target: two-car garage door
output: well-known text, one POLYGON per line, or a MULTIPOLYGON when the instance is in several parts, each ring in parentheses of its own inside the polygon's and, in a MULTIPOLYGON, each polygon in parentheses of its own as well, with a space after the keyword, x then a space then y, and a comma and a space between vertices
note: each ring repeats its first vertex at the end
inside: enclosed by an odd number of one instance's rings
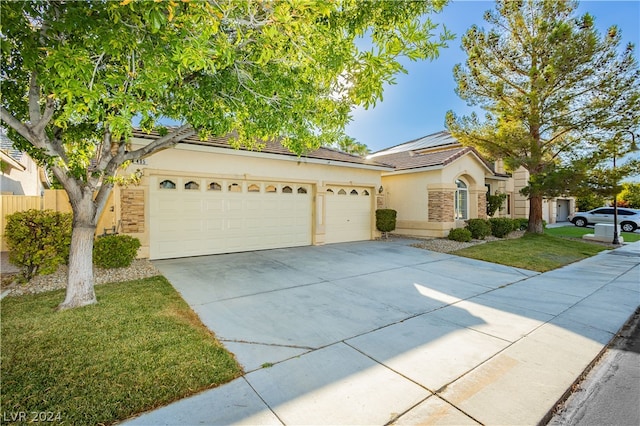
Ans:
POLYGON ((307 185, 277 182, 252 182, 239 180, 172 178, 152 178, 150 196, 151 209, 150 220, 150 258, 155 259, 245 251, 271 248, 310 245, 312 212, 311 188, 307 185))
MULTIPOLYGON (((312 241, 313 202, 312 185, 289 182, 279 182, 179 177, 155 177, 150 178, 150 259, 157 259, 311 245, 312 241)), ((334 187, 327 190, 326 203, 325 243, 366 240, 371 239, 371 197, 368 190, 363 188, 334 187)))

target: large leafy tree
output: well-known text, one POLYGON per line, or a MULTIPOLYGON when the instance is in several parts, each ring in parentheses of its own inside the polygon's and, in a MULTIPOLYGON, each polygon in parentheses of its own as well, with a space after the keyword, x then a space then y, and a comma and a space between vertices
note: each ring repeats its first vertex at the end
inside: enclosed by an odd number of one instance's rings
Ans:
POLYGON ((121 1, 94 0, 90 1, 1 1, 1 64, 2 92, 0 119, 12 130, 15 143, 45 164, 67 192, 73 209, 73 233, 70 253, 67 292, 61 309, 95 303, 91 255, 96 224, 121 166, 167 148, 190 136, 238 134, 237 143, 252 146, 276 137, 293 152, 300 153, 341 137, 353 105, 371 106, 380 96, 385 83, 393 82, 393 75, 404 70, 398 61, 402 56, 415 60, 435 57, 450 35, 444 30, 438 39, 432 33, 436 27, 424 15, 441 9, 447 0, 361 2, 354 0, 275 0, 121 1), (162 137, 134 151, 128 144, 134 118, 144 130, 160 129, 162 137), (369 37, 372 48, 362 51, 356 42, 359 37, 369 37), (183 124, 176 128, 161 127, 158 123, 167 118, 183 124))
POLYGON ((484 121, 475 114, 457 118, 453 112, 447 113, 447 126, 462 143, 474 146, 492 158, 502 158, 511 171, 523 166, 531 175, 525 192, 530 201, 529 232, 542 233, 542 201, 544 196, 554 196, 576 183, 592 165, 599 162, 614 149, 620 157, 629 149, 629 140, 622 137, 625 132, 638 127, 640 112, 640 76, 632 45, 621 46, 621 34, 615 26, 601 36, 594 27, 594 19, 589 15, 575 16, 576 2, 551 0, 499 0, 494 10, 485 12, 484 18, 491 27, 487 30, 473 25, 462 39, 462 46, 468 56, 465 65, 458 64, 454 69, 458 95, 472 105, 478 105, 486 111, 484 121))

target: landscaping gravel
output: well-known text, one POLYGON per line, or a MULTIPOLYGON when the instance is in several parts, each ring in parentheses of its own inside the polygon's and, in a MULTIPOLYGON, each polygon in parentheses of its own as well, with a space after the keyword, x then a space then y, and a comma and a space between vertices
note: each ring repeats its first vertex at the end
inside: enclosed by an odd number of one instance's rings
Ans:
MULTIPOLYGON (((138 259, 133 261, 129 267, 121 268, 105 269, 94 267, 94 275, 96 284, 127 281, 145 278, 161 274, 152 264, 148 259, 138 259)), ((67 279, 67 265, 62 265, 54 274, 36 276, 28 282, 23 284, 14 283, 6 289, 8 296, 15 296, 27 294, 32 294, 59 289, 66 289, 67 279)))
MULTIPOLYGON (((448 253, 476 245, 485 243, 491 241, 496 241, 502 239, 491 236, 487 236, 484 240, 473 240, 470 242, 459 242, 442 238, 426 239, 411 245, 414 247, 444 253, 448 253)), ((525 232, 523 231, 514 231, 503 239, 510 239, 519 238, 523 236, 525 232)))

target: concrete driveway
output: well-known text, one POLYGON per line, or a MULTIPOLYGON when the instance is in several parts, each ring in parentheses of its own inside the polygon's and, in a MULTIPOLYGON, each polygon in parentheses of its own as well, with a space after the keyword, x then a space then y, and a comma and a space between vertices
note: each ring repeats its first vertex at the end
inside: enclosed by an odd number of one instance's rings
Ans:
POLYGON ((408 239, 351 243, 157 261, 153 262, 244 367, 246 375, 230 383, 141 416, 129 424, 385 424, 392 420, 400 424, 424 423, 473 424, 535 424, 541 420, 640 304, 640 244, 636 244, 620 256, 602 255, 544 274, 409 247, 408 239))
POLYGON ((247 371, 252 371, 267 363, 276 363, 297 355, 371 332, 445 306, 453 302, 482 294, 496 288, 532 276, 532 272, 454 257, 449 255, 409 247, 406 240, 390 242, 364 242, 261 251, 158 261, 154 263, 199 315, 202 320, 235 355, 247 371))

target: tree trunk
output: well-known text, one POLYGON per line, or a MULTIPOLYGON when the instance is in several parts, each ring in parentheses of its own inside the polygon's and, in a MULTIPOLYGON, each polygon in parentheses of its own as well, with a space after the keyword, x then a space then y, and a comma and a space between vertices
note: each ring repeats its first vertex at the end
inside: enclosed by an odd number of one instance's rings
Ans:
POLYGON ((528 227, 527 232, 531 233, 540 234, 544 232, 543 224, 542 205, 542 195, 532 195, 529 199, 530 207, 528 227))
POLYGON ((92 253, 96 226, 96 211, 91 192, 83 192, 82 199, 71 201, 74 217, 68 269, 68 277, 65 301, 58 306, 59 310, 74 308, 97 303, 94 288, 92 253))

